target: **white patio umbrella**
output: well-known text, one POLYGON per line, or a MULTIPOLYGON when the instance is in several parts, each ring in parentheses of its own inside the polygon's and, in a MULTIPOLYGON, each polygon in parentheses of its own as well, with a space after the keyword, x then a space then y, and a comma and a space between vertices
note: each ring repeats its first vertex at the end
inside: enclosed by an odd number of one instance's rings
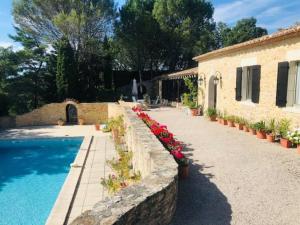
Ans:
POLYGON ((133 79, 132 94, 133 96, 137 96, 138 94, 138 89, 136 79, 133 79))

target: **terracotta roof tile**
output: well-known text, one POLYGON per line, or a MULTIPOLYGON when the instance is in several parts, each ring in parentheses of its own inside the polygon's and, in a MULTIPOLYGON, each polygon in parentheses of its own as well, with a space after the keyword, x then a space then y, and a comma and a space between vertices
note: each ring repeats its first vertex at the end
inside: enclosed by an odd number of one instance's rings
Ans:
POLYGON ((197 61, 209 59, 218 56, 237 51, 243 49, 245 49, 272 43, 273 42, 280 41, 288 38, 300 36, 300 26, 296 26, 291 28, 282 30, 277 32, 270 35, 267 35, 248 41, 234 45, 223 48, 194 57, 193 60, 197 61))

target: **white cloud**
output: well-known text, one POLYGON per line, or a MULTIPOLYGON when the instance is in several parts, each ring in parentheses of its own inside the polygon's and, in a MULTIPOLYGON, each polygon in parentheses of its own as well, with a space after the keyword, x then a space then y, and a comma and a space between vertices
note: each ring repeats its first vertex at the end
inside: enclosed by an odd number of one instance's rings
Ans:
POLYGON ((232 2, 216 6, 215 11, 214 17, 216 21, 224 21, 228 23, 231 23, 243 18, 257 15, 257 12, 259 12, 271 4, 276 0, 238 0, 232 2))
POLYGON ((300 6, 300 1, 290 1, 283 4, 281 0, 237 0, 230 2, 216 6, 215 11, 214 17, 217 22, 221 21, 226 23, 230 25, 234 25, 237 21, 243 18, 251 17, 255 17, 258 21, 258 25, 267 28, 271 32, 275 31, 279 28, 285 28, 289 26, 294 24, 296 21, 300 21, 300 15, 297 10, 300 6))
POLYGON ((7 47, 12 47, 14 51, 17 51, 22 49, 23 47, 13 42, 4 41, 0 41, 0 47, 9 48, 7 47))

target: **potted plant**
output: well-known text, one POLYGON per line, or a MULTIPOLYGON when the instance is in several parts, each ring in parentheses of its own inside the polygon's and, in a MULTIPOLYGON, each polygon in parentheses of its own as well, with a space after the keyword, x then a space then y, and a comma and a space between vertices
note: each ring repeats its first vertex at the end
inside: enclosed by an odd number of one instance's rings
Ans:
POLYGON ((197 116, 198 114, 198 107, 196 102, 191 102, 189 105, 189 106, 191 113, 192 116, 197 116))
POLYGON ((188 177, 189 173, 189 161, 188 159, 184 157, 180 159, 178 157, 174 157, 179 166, 178 167, 178 175, 180 179, 186 179, 188 177))
POLYGON ((197 81, 196 83, 193 79, 187 78, 186 79, 185 77, 184 82, 189 91, 189 93, 184 93, 183 96, 183 104, 189 107, 192 116, 196 116, 199 114, 198 111, 198 90, 197 81))
POLYGON ((227 118, 228 126, 231 127, 235 127, 234 121, 235 123, 235 117, 233 116, 228 116, 227 118))
POLYGON ((83 117, 80 117, 78 120, 79 125, 84 125, 84 121, 83 117))
POLYGON ((293 144, 297 145, 297 151, 299 155, 300 153, 300 129, 298 129, 292 132, 288 133, 287 137, 289 141, 291 141, 293 144))
POLYGON ((249 130, 252 135, 256 135, 255 123, 250 123, 249 128, 249 130))
POLYGON ((206 111, 206 116, 209 117, 210 121, 216 121, 217 112, 215 108, 208 108, 206 111))
POLYGON ((243 130, 244 123, 244 119, 240 117, 235 117, 234 123, 236 128, 239 130, 243 130))
POLYGON ((278 126, 278 132, 280 135, 280 144, 285 148, 291 148, 292 144, 291 141, 288 140, 287 136, 290 129, 290 120, 286 119, 283 119, 279 121, 278 126))
POLYGON ((262 121, 262 120, 254 124, 254 127, 256 131, 257 138, 262 139, 266 139, 266 128, 265 121, 262 121))
POLYGON ((61 119, 58 119, 57 123, 59 126, 63 126, 65 124, 64 120, 60 118, 61 119))
POLYGON ((222 124, 224 125, 228 125, 227 115, 226 117, 225 113, 222 120, 222 124))
POLYGON ((292 144, 297 145, 297 150, 300 155, 300 130, 298 129, 296 129, 296 130, 292 132, 288 132, 287 137, 287 138, 292 144))
POLYGON ((220 124, 224 124, 224 118, 225 116, 221 111, 217 111, 217 120, 220 124))
POLYGON ((101 130, 100 127, 101 122, 100 121, 96 123, 95 126, 96 131, 100 131, 101 130))
POLYGON ((249 122, 246 120, 244 120, 243 130, 246 132, 249 132, 249 122))
POLYGON ((268 141, 271 142, 275 142, 276 130, 276 126, 275 119, 271 119, 268 123, 268 124, 266 128, 266 136, 268 141))

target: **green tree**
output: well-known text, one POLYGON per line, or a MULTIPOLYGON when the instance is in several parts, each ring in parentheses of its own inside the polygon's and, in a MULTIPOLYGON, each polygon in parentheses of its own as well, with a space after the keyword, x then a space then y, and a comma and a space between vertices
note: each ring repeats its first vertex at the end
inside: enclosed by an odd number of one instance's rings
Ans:
MULTIPOLYGON (((74 52, 74 63, 73 67, 76 71, 74 73, 74 79, 77 79, 82 86, 77 87, 82 91, 77 91, 79 100, 94 100, 103 81, 102 75, 104 69, 103 60, 106 56, 103 51, 103 43, 106 36, 112 36, 112 27, 115 16, 115 8, 113 0, 59 0, 55 1, 51 0, 15 0, 13 10, 14 18, 17 25, 35 38, 48 45, 53 46, 63 37, 67 39, 74 52)), ((57 82, 64 84, 61 79, 57 82)), ((68 94, 75 96, 72 92, 68 94)))
POLYGON ((77 85, 78 81, 76 74, 76 70, 74 68, 75 63, 73 50, 67 38, 63 37, 59 42, 58 44, 57 63, 56 80, 57 92, 59 99, 62 100, 68 97, 73 98, 77 98, 76 93, 78 93, 78 88, 77 90, 78 84, 77 85))
POLYGON ((128 0, 124 6, 120 10, 120 16, 115 25, 115 38, 117 50, 117 65, 122 68, 128 70, 139 71, 141 77, 144 70, 152 71, 157 70, 162 59, 163 45, 163 35, 157 22, 152 15, 154 4, 154 0, 128 0))
POLYGON ((8 90, 9 83, 9 79, 10 79, 18 74, 19 57, 14 53, 12 48, 6 48, 0 47, 0 107, 0 116, 8 115, 9 111, 9 88, 8 90))
POLYGON ((166 36, 165 48, 167 53, 166 61, 166 65, 170 70, 181 69, 195 65, 192 59, 193 56, 207 52, 215 47, 214 38, 213 40, 214 34, 213 33, 215 25, 212 19, 213 9, 212 3, 204 0, 156 0, 154 6, 153 14, 155 19, 157 20, 161 28, 164 32, 166 36))
POLYGON ((10 77, 10 94, 13 98, 17 100, 17 98, 24 102, 20 105, 23 105, 22 109, 16 106, 15 109, 18 108, 22 110, 19 112, 25 112, 41 106, 44 102, 41 96, 44 91, 44 80, 43 76, 45 71, 47 54, 46 52, 47 46, 42 44, 38 39, 19 28, 15 28, 16 30, 16 36, 10 36, 13 40, 22 44, 23 49, 15 53, 19 56, 20 63, 18 66, 18 73, 14 76, 10 77))
POLYGON ((232 28, 230 28, 224 23, 219 23, 217 27, 217 35, 219 35, 220 39, 219 43, 219 47, 224 47, 240 43, 257 38, 262 36, 267 35, 267 31, 265 28, 257 27, 256 25, 257 21, 256 19, 252 17, 253 18, 248 18, 239 20, 236 25, 232 28))

